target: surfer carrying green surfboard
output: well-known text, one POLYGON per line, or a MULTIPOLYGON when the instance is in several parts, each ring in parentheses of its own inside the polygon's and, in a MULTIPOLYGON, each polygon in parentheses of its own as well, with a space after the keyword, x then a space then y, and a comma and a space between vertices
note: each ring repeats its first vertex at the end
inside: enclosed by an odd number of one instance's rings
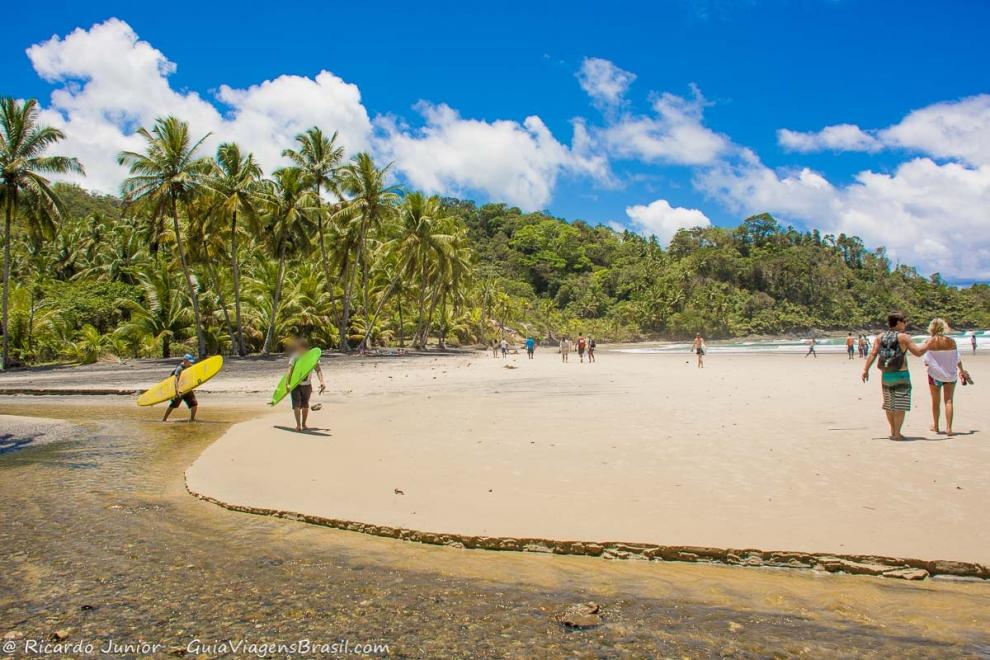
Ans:
MULTIPOLYGON (((190 422, 194 422, 198 408, 198 402, 194 392, 191 390, 172 399, 166 410, 162 422, 167 421, 172 411, 176 408, 184 401, 190 412, 190 422)), ((186 354, 183 358, 179 365, 176 366, 172 373, 175 380, 175 391, 179 391, 179 379, 183 370, 193 365, 195 358, 190 354, 186 354)))
MULTIPOLYGON (((290 392, 291 402, 296 425, 296 431, 302 431, 307 430, 307 421, 312 391, 311 376, 314 371, 320 382, 320 391, 321 395, 325 390, 325 381, 318 361, 310 372, 306 374, 290 392)), ((309 347, 306 339, 300 338, 294 342, 291 350, 286 382, 290 382, 296 362, 306 354, 309 347)))

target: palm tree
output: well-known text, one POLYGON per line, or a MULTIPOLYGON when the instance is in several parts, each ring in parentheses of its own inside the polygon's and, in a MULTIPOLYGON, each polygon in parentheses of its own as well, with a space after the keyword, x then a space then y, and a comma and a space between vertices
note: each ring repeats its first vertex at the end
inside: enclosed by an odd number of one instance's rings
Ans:
POLYGON ((400 232, 395 248, 402 256, 402 273, 411 281, 418 281, 418 313, 416 331, 413 338, 413 345, 421 348, 425 343, 425 329, 426 324, 424 315, 431 272, 436 268, 454 236, 447 231, 451 222, 444 214, 439 198, 429 197, 417 192, 409 194, 405 199, 399 213, 400 223, 400 232))
MULTIPOLYGON (((439 254, 434 273, 434 288, 420 341, 424 347, 427 343, 434 313, 439 302, 441 310, 441 317, 446 316, 445 312, 448 301, 454 306, 454 312, 458 311, 464 300, 466 288, 471 272, 471 251, 467 244, 466 231, 452 226, 448 229, 452 238, 445 244, 443 252, 439 254)), ((440 336, 440 347, 445 348, 444 342, 445 336, 440 336)), ((446 221, 451 225, 455 222, 451 218, 446 221)))
MULTIPOLYGON (((386 185, 390 164, 378 170, 371 156, 366 153, 359 153, 352 162, 341 169, 340 187, 349 200, 347 217, 358 225, 358 238, 356 248, 355 263, 360 264, 362 285, 365 328, 371 328, 368 294, 369 290, 369 235, 383 223, 393 212, 398 199, 398 187, 386 185)), ((343 322, 345 329, 349 318, 349 309, 351 290, 351 280, 345 283, 343 322)))
POLYGON ((209 159, 196 158, 196 151, 210 134, 193 143, 190 137, 188 124, 173 116, 156 119, 151 131, 143 127, 136 132, 148 142, 144 153, 126 151, 119 154, 117 160, 119 164, 128 166, 131 177, 125 180, 121 187, 122 194, 129 203, 141 203, 149 208, 152 220, 152 253, 156 251, 158 238, 155 229, 166 215, 171 215, 176 247, 186 284, 187 292, 192 304, 200 358, 204 357, 206 348, 197 294, 183 244, 178 212, 178 203, 187 204, 199 189, 210 166, 209 159))
POLYGON ((337 182, 337 178, 344 152, 343 147, 338 146, 336 142, 338 135, 335 131, 328 139, 318 127, 313 127, 297 135, 296 139, 300 150, 286 149, 281 153, 304 173, 316 196, 317 213, 316 218, 321 260, 326 287, 332 298, 334 287, 331 279, 330 266, 325 239, 324 220, 321 195, 324 188, 331 190, 340 198, 337 182))
POLYGON ((62 213, 62 202, 52 188, 46 174, 84 173, 81 164, 74 158, 62 156, 45 156, 47 149, 65 137, 59 129, 38 124, 39 111, 36 100, 31 99, 21 103, 10 97, 5 97, 0 100, 0 202, 4 209, 4 245, 3 268, 2 319, 0 325, 3 335, 0 369, 6 369, 9 365, 8 315, 12 235, 11 230, 14 216, 21 206, 19 197, 26 192, 35 203, 34 208, 43 212, 41 216, 58 219, 62 213))
POLYGON ((272 255, 277 261, 276 279, 271 304, 272 314, 262 351, 266 354, 271 350, 281 298, 286 259, 290 252, 298 251, 306 245, 314 227, 313 219, 318 213, 314 193, 310 190, 303 170, 293 167, 278 169, 273 174, 274 180, 269 184, 263 203, 266 216, 264 235, 272 255))
POLYGON ((212 173, 207 179, 206 184, 217 196, 217 212, 230 217, 229 228, 230 254, 235 313, 236 343, 238 353, 243 357, 246 353, 244 341, 241 309, 240 272, 238 245, 238 236, 240 232, 238 225, 238 213, 251 216, 255 211, 262 171, 251 154, 242 154, 237 144, 225 143, 218 146, 215 166, 212 173))

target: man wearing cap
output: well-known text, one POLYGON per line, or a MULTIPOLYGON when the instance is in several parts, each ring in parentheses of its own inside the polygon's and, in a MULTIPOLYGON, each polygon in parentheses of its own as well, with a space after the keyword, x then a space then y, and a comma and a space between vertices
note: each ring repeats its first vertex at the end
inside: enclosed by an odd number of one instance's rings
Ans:
MULTIPOLYGON (((166 410, 162 422, 167 421, 172 411, 180 405, 184 401, 190 412, 190 423, 195 421, 198 404, 194 391, 190 391, 172 399, 166 410)), ((172 372, 175 382, 175 388, 178 392, 180 374, 186 368, 190 367, 195 362, 195 358, 190 354, 186 354, 180 363, 172 372)))

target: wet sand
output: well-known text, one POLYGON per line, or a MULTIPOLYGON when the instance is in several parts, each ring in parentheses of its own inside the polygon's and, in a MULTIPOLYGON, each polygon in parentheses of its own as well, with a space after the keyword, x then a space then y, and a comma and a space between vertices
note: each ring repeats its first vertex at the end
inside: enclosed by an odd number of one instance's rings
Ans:
POLYGON ((71 439, 0 456, 0 541, 6 562, 0 574, 0 632, 19 643, 64 634, 66 642, 144 639, 163 646, 157 655, 185 653, 190 640, 317 641, 386 642, 392 655, 419 657, 553 657, 654 656, 967 657, 985 655, 990 647, 990 594, 985 583, 932 580, 920 583, 795 571, 724 567, 673 562, 611 562, 593 558, 463 550, 398 541, 229 511, 188 496, 182 471, 231 425, 258 412, 252 397, 202 397, 201 424, 159 424, 160 409, 139 409, 122 397, 0 397, 0 413, 67 419, 77 431, 71 439), (567 630, 556 616, 572 604, 588 601, 601 605, 601 625, 585 630, 567 630))
POLYGON ((73 426, 62 420, 39 417, 0 414, 0 454, 41 446, 53 442, 70 438, 74 432, 73 426))
MULTIPOLYGON (((285 403, 279 412, 237 425, 203 453, 186 473, 189 490, 228 504, 440 534, 736 548, 990 563, 990 528, 984 522, 990 487, 984 468, 990 461, 990 415, 985 386, 958 388, 956 438, 929 432, 928 392, 919 360, 912 360, 915 406, 904 429, 911 442, 889 442, 880 405, 879 371, 867 385, 858 382, 863 363, 838 354, 806 359, 799 355, 711 355, 702 371, 688 355, 633 355, 604 351, 596 364, 561 363, 558 356, 544 350, 531 362, 522 354, 501 361, 484 354, 437 359, 395 360, 337 369, 344 362, 327 364, 330 389, 310 423, 320 429, 304 436, 291 432, 291 413, 285 403)), ((966 360, 978 381, 984 357, 966 360)))

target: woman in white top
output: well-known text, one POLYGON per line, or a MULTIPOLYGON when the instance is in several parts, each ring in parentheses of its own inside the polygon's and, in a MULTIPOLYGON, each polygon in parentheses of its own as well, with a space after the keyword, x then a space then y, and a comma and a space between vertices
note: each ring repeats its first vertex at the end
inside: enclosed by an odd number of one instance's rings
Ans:
POLYGON ((954 410, 953 397, 956 384, 960 376, 965 380, 969 379, 968 373, 963 369, 957 344, 953 338, 946 336, 949 328, 945 320, 937 317, 928 326, 930 338, 927 342, 928 352, 923 356, 928 373, 928 381, 932 400, 933 420, 932 431, 939 432, 940 414, 940 404, 944 399, 946 423, 946 435, 951 437, 953 433, 952 427, 954 410))

